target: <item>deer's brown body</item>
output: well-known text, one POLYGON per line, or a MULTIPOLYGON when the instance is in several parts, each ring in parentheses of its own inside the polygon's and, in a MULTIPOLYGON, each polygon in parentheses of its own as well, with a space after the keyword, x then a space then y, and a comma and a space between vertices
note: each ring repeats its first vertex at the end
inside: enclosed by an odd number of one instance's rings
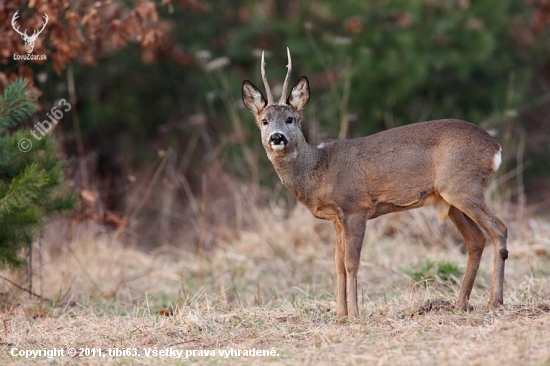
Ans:
POLYGON ((504 261, 507 257, 506 242, 507 231, 505 226, 485 203, 484 192, 493 173, 500 163, 501 146, 486 131, 468 122, 452 119, 417 123, 389 130, 366 137, 343 140, 329 140, 317 146, 308 145, 301 131, 302 110, 309 99, 308 79, 302 76, 285 101, 290 63, 289 54, 289 70, 280 103, 273 102, 262 65, 262 74, 268 97, 267 102, 260 91, 248 81, 243 82, 243 102, 254 113, 262 134, 262 141, 267 153, 281 180, 294 196, 318 218, 329 220, 334 224, 337 239, 335 255, 338 284, 337 316, 357 315, 357 274, 366 221, 387 213, 417 208, 427 204, 436 206, 440 210, 442 221, 448 216, 463 236, 468 250, 467 268, 457 303, 458 308, 466 309, 485 243, 485 238, 480 227, 486 231, 494 244, 495 262, 490 306, 498 306, 503 300, 504 261))

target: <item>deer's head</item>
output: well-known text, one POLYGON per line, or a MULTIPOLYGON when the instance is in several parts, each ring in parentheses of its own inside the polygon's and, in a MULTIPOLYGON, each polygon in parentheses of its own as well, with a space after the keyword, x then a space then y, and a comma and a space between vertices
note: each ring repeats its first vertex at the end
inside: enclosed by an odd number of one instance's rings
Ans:
POLYGON ((287 98, 286 94, 290 75, 292 67, 290 53, 287 47, 288 63, 288 71, 283 85, 281 99, 276 103, 274 102, 268 82, 265 73, 264 55, 262 52, 261 67, 261 72, 263 81, 267 96, 267 101, 259 89, 252 84, 249 80, 245 80, 242 85, 242 97, 244 105, 254 114, 257 124, 261 131, 262 142, 268 156, 284 157, 295 150, 300 142, 304 140, 301 130, 302 111, 309 100, 310 95, 308 79, 304 76, 301 76, 297 83, 292 89, 287 98))
POLYGON ((35 30, 31 36, 28 36, 25 28, 25 32, 19 31, 19 25, 16 29, 16 20, 19 16, 17 10, 12 19, 11 23, 13 28, 17 33, 21 35, 25 43, 25 46, 27 53, 31 53, 33 50, 35 42, 38 36, 44 30, 49 18, 45 12, 44 18, 45 20, 42 27, 39 31, 35 30))

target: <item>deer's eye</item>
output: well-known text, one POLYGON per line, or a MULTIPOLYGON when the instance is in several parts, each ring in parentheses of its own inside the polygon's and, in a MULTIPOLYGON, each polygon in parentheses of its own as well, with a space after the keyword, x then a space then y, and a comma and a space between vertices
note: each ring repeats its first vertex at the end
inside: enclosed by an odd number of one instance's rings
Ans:
POLYGON ((290 117, 286 120, 287 125, 288 124, 292 124, 294 120, 294 118, 290 117))
POLYGON ((268 121, 266 119, 262 119, 261 122, 263 126, 264 124, 264 126, 268 124, 268 121))

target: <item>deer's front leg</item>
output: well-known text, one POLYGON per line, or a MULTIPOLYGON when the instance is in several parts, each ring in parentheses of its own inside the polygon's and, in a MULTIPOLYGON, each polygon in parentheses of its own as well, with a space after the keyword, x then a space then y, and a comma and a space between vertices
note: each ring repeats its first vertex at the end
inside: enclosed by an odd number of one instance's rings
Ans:
POLYGON ((360 263, 360 259, 362 244, 365 232, 366 224, 366 216, 362 214, 347 215, 343 221, 344 226, 345 244, 345 264, 347 288, 348 311, 348 315, 353 316, 358 316, 357 284, 357 275, 360 263))
POLYGON ((336 235, 335 260, 337 277, 337 318, 340 319, 348 315, 347 307, 346 284, 345 250, 345 242, 344 231, 342 225, 339 221, 335 221, 334 224, 336 235))

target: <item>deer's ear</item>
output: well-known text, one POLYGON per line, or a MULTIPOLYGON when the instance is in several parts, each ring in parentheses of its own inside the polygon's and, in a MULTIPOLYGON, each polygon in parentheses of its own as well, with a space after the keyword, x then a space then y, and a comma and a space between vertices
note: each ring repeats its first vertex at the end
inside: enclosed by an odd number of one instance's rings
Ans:
POLYGON ((256 115, 260 113, 267 104, 267 102, 260 90, 253 85, 249 80, 245 80, 242 85, 242 99, 244 104, 250 111, 256 115))
POLYGON ((288 98, 287 103, 288 104, 298 111, 302 110, 308 102, 310 97, 309 83, 306 76, 301 76, 296 85, 292 89, 288 98))

